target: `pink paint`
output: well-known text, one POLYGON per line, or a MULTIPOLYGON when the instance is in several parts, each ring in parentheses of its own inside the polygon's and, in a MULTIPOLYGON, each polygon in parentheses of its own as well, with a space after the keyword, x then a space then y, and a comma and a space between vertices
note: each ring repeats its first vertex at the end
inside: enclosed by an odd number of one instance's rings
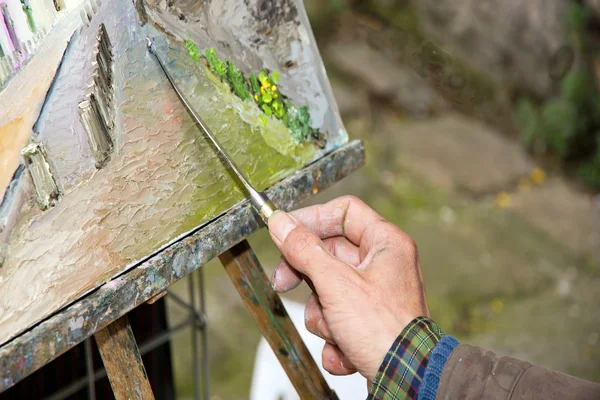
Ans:
POLYGON ((18 361, 16 366, 18 370, 20 370, 24 368, 26 364, 26 360, 23 358, 18 361))

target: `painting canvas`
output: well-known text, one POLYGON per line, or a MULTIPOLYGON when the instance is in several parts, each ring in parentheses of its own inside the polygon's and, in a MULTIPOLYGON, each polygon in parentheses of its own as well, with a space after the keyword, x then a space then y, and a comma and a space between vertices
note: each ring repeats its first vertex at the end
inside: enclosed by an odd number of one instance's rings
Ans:
POLYGON ((190 117, 147 48, 146 37, 153 39, 158 53, 192 105, 256 187, 262 190, 348 142, 302 2, 293 0, 33 0, 0 0, 0 295, 0 345, 199 226, 206 223, 245 199, 246 194, 190 117))

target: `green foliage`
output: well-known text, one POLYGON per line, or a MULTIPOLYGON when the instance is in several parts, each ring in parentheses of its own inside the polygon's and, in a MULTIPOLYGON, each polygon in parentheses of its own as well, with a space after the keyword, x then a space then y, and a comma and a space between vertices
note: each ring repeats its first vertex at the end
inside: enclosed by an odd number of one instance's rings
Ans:
POLYGON ((581 166, 578 171, 580 177, 589 184, 593 187, 600 188, 600 138, 598 138, 598 147, 595 154, 593 158, 581 166))
POLYGON ((250 98, 250 94, 247 87, 246 82, 242 73, 234 64, 227 60, 227 78, 230 85, 234 93, 243 100, 246 100, 250 98))
POLYGON ((263 70, 261 70, 258 78, 261 84, 263 84, 268 81, 268 77, 265 71, 263 70))
POLYGON ((284 106, 281 100, 275 100, 272 105, 272 107, 274 114, 278 119, 282 119, 284 115, 285 111, 284 106))
POLYGON ((271 103, 273 99, 273 95, 271 93, 267 92, 261 96, 261 99, 263 103, 269 104, 271 103))
MULTIPOLYGON (((600 187, 600 95, 596 88, 592 74, 585 63, 567 74, 561 81, 559 94, 536 106, 530 99, 520 99, 516 109, 517 120, 521 123, 522 140, 529 146, 540 148, 534 144, 542 144, 546 150, 554 153, 566 160, 577 160, 581 164, 580 176, 591 185, 600 187)), ((579 46, 581 54, 586 54, 583 27, 588 17, 587 10, 580 6, 575 6, 570 9, 568 22, 579 46)))
POLYGON ((260 85, 258 79, 255 74, 251 74, 249 78, 250 83, 250 87, 252 91, 252 93, 258 93, 260 90, 260 85))
POLYGON ((536 143, 541 143, 550 151, 555 153, 564 159, 579 160, 582 164, 582 170, 581 175, 585 181, 595 186, 600 186, 600 127, 600 96, 595 89, 594 85, 589 76, 582 72, 572 72, 562 79, 560 95, 546 101, 537 108, 530 100, 522 99, 517 106, 517 118, 521 124, 523 140, 528 146, 532 146, 536 143))
POLYGON ((518 100, 516 107, 516 118, 519 122, 521 126, 521 138, 526 145, 531 146, 535 140, 538 134, 538 130, 537 111, 530 99, 522 98, 518 100))
POLYGON ((192 58, 196 61, 200 61, 200 53, 197 47, 193 42, 189 40, 185 40, 185 46, 188 51, 188 52, 192 58))
POLYGON ((267 104, 262 104, 261 107, 263 111, 264 111, 267 116, 271 116, 272 114, 272 108, 267 104))
POLYGON ((336 12, 340 12, 345 10, 349 7, 348 6, 347 2, 344 0, 328 0, 328 5, 330 9, 336 12))
MULTIPOLYGON (((223 60, 219 59, 214 48, 210 48, 205 51, 204 56, 209 69, 218 76, 221 81, 228 84, 234 94, 243 100, 253 100, 264 113, 258 117, 263 126, 268 123, 268 118, 273 117, 283 122, 289 129, 297 143, 309 141, 314 137, 318 137, 318 130, 310 127, 310 114, 307 105, 298 109, 287 100, 279 91, 277 84, 280 78, 279 72, 275 70, 271 72, 261 70, 258 75, 252 74, 246 79, 241 71, 228 59, 223 60)), ((200 61, 200 53, 193 42, 186 40, 185 45, 189 53, 196 61, 200 61)))
POLYGON ((273 71, 270 75, 267 71, 261 70, 257 77, 251 74, 250 81, 250 85, 254 95, 254 99, 267 116, 273 116, 283 122, 290 130, 296 142, 300 143, 309 141, 318 135, 318 130, 310 127, 310 114, 307 106, 304 106, 299 109, 295 107, 286 99, 281 95, 276 84, 280 79, 278 71, 273 71))
POLYGON ((567 26, 575 35, 580 35, 584 33, 585 25, 591 15, 589 8, 579 4, 571 4, 566 14, 566 18, 567 26))
POLYGON ((318 130, 311 127, 310 124, 310 114, 307 106, 303 106, 297 109, 292 105, 288 105, 288 114, 287 112, 288 121, 287 125, 295 139, 299 142, 307 141, 318 135, 318 130))
POLYGON ((226 63, 219 59, 214 48, 209 48, 205 53, 205 58, 211 71, 215 73, 222 81, 226 80, 228 76, 226 63))

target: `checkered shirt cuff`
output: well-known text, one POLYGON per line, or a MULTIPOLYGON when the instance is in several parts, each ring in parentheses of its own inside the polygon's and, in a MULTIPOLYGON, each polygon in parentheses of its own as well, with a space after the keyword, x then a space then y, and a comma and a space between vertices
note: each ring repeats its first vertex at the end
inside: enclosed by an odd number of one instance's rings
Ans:
POLYGON ((426 317, 417 317, 407 325, 396 339, 386 355, 370 389, 368 399, 376 400, 385 399, 393 400, 408 399, 416 399, 429 359, 430 354, 444 334, 436 323, 426 317))

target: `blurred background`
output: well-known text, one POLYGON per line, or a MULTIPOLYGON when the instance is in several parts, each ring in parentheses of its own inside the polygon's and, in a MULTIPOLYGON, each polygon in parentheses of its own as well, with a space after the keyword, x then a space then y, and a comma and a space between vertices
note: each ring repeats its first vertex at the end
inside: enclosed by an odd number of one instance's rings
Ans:
MULTIPOLYGON (((484 0, 367 0, 304 1, 346 127, 352 139, 365 140, 368 163, 362 170, 317 196, 313 202, 324 202, 344 194, 355 194, 415 238, 419 248, 432 316, 443 329, 463 342, 487 347, 497 352, 588 379, 600 381, 600 95, 600 2, 593 0, 484 0)), ((218 261, 213 261, 204 268, 208 319, 208 340, 212 399, 248 399, 255 354, 260 334, 218 261)), ((183 330, 174 337, 171 350, 178 398, 191 398, 193 392, 189 331, 183 330)), ((278 263, 279 254, 264 230, 249 239, 269 275, 278 263)), ((170 325, 185 313, 167 297, 170 325)), ((310 292, 304 285, 285 297, 303 303, 310 292)), ((179 282, 174 290, 186 298, 186 282, 179 282)))

